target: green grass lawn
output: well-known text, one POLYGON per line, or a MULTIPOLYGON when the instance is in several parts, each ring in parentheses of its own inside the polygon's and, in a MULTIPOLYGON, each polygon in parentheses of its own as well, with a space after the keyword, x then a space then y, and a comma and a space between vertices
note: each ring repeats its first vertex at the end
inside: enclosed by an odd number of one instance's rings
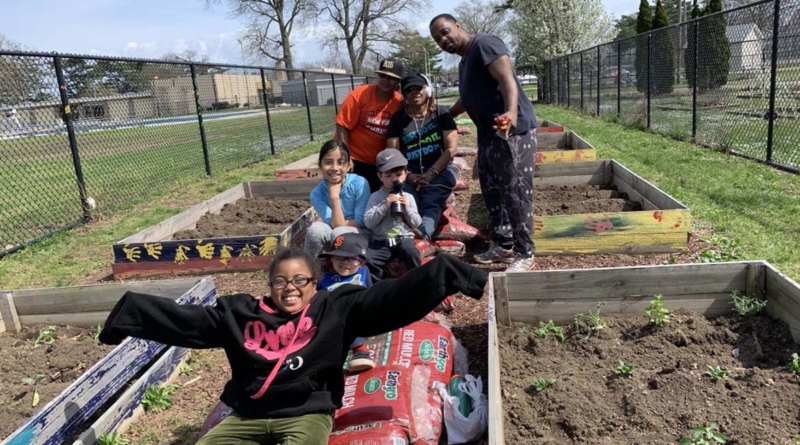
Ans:
MULTIPOLYGON (((86 132, 76 134, 88 196, 95 198, 100 213, 108 213, 141 202, 156 192, 205 177, 205 167, 198 122, 86 132)), ((76 178, 66 135, 53 135, 0 141, 0 227, 0 247, 22 243, 37 236, 79 220, 82 215, 76 178)), ((208 120, 204 123, 212 174, 218 174, 271 156, 269 133, 265 113, 236 118, 208 120)), ((271 113, 272 133, 276 152, 293 149, 310 141, 307 112, 305 108, 283 108, 271 113)), ((333 106, 311 107, 311 119, 316 141, 332 135, 335 110, 333 106)))
POLYGON ((784 173, 758 163, 653 134, 644 132, 553 106, 535 104, 539 119, 548 119, 564 125, 586 139, 598 149, 601 158, 615 159, 645 178, 690 207, 699 227, 713 228, 714 232, 742 243, 740 259, 766 259, 796 280, 800 279, 800 176, 784 173))
POLYGON ((199 202, 222 192, 239 183, 252 180, 268 180, 274 178, 275 169, 319 151, 320 142, 312 142, 293 150, 286 150, 266 160, 246 167, 218 173, 212 178, 195 177, 183 185, 152 190, 146 202, 70 231, 64 232, 0 259, 0 289, 12 289, 74 285, 86 277, 108 269, 113 261, 112 244, 117 241, 157 223, 199 202))

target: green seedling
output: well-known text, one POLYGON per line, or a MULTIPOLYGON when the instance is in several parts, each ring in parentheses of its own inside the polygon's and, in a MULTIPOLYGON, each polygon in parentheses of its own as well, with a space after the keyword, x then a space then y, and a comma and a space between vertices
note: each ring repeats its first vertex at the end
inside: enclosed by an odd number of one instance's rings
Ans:
POLYGON ((555 383, 557 379, 551 379, 537 378, 533 380, 533 385, 537 393, 545 390, 552 387, 555 383))
POLYGON ((538 338, 546 338, 551 335, 556 338, 560 342, 564 342, 565 340, 562 328, 557 326, 550 319, 547 323, 539 322, 539 327, 533 330, 533 335, 538 338))
POLYGON ((799 353, 793 353, 791 357, 790 367, 792 371, 795 375, 800 375, 800 355, 797 354, 799 353))
POLYGON ((661 327, 665 324, 669 322, 669 317, 670 311, 663 307, 662 295, 656 295, 650 303, 650 305, 645 308, 645 313, 650 319, 651 323, 657 327, 661 327))
POLYGON ((734 306, 734 311, 739 315, 743 317, 749 317, 758 314, 764 309, 767 304, 767 301, 758 298, 740 294, 738 291, 733 291, 731 294, 734 306))
POLYGON ((124 438, 116 433, 118 432, 111 433, 103 433, 98 439, 98 445, 129 445, 129 440, 124 438))
POLYGON ((32 407, 36 407, 40 400, 40 395, 38 392, 38 384, 46 379, 44 374, 37 374, 32 378, 28 377, 21 379, 22 383, 28 385, 34 385, 34 389, 32 401, 32 407))
POLYGON ((719 250, 707 248, 702 249, 697 255, 697 259, 701 262, 722 262, 735 260, 739 258, 739 251, 742 245, 736 240, 717 235, 715 235, 705 240, 705 241, 717 246, 719 250))
POLYGON ((708 372, 704 373, 711 378, 712 382, 715 382, 721 379, 725 379, 734 373, 730 370, 726 369, 719 366, 715 366, 707 365, 708 372))
POLYGON ((172 400, 171 395, 177 388, 173 385, 161 386, 163 387, 155 386, 148 387, 142 402, 143 407, 146 412, 161 412, 171 407, 173 403, 172 400))
POLYGON ((634 366, 633 364, 627 363, 620 359, 617 366, 614 371, 614 375, 621 377, 631 377, 634 366))
POLYGON ((691 437, 684 437, 680 439, 679 444, 682 445, 711 445, 715 443, 723 444, 727 443, 725 436, 718 431, 716 424, 711 424, 708 426, 696 426, 692 428, 692 433, 691 437))
POLYGON ((598 302, 596 306, 597 308, 597 312, 589 311, 575 315, 575 328, 578 333, 586 333, 586 338, 589 338, 593 332, 598 332, 606 328, 607 324, 601 318, 600 313, 600 309, 606 305, 606 302, 598 302))
POLYGON ((193 368, 189 363, 182 365, 179 372, 181 376, 186 376, 190 375, 193 371, 193 368))
POLYGON ((93 338, 95 341, 95 342, 99 342, 99 338, 100 334, 101 333, 103 328, 102 324, 99 323, 96 328, 94 333, 93 338))
POLYGON ((34 343, 34 347, 36 348, 43 344, 50 345, 54 343, 55 339, 54 335, 56 331, 57 327, 51 325, 39 331, 37 338, 34 343))

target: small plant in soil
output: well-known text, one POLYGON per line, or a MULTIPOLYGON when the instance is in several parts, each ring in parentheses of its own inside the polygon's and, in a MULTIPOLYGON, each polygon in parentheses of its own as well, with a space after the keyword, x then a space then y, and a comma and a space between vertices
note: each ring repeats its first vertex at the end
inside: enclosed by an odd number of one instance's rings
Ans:
POLYGON ((725 436, 718 431, 716 424, 711 424, 708 426, 696 426, 692 428, 692 433, 691 437, 684 437, 680 439, 679 444, 682 445, 711 445, 715 443, 723 444, 727 443, 725 436))
POLYGON ((739 315, 743 317, 749 317, 758 314, 764 309, 767 304, 767 301, 754 297, 743 295, 737 291, 733 291, 731 294, 734 306, 734 311, 739 315))
POLYGON ((99 323, 96 328, 94 333, 93 338, 95 342, 99 342, 99 338, 100 334, 101 333, 103 328, 102 324, 99 323))
POLYGON ((650 305, 645 308, 645 314, 650 317, 650 321, 655 327, 660 327, 669 322, 669 317, 670 311, 663 307, 662 295, 656 295, 650 303, 650 305))
POLYGON ((550 320, 547 322, 549 323, 539 322, 539 327, 533 330, 533 335, 538 338, 546 338, 551 335, 559 342, 564 342, 565 340, 562 328, 557 326, 550 320))
POLYGON ((45 375, 40 373, 31 378, 27 377, 21 379, 22 383, 26 385, 34 385, 34 390, 31 407, 35 407, 38 405, 40 398, 38 391, 38 384, 45 380, 45 375))
POLYGON ((118 432, 111 433, 103 433, 98 439, 98 445, 129 445, 129 440, 124 438, 116 433, 118 432))
POLYGON ((536 392, 541 392, 547 389, 552 387, 555 383, 557 379, 552 379, 536 378, 533 382, 533 386, 536 392))
POLYGON ((153 386, 147 388, 144 398, 142 402, 143 407, 146 412, 161 412, 171 407, 173 402, 172 401, 171 395, 177 388, 173 385, 161 386, 163 387, 153 386))
POLYGON ((57 327, 51 325, 39 331, 37 338, 34 343, 34 347, 37 348, 43 344, 50 345, 54 343, 55 339, 54 335, 56 331, 57 327))
POLYGON ((800 355, 797 354, 799 353, 793 353, 791 357, 790 367, 792 371, 795 375, 800 375, 800 355))
POLYGON ((705 240, 705 241, 715 245, 719 250, 707 248, 702 249, 697 255, 697 259, 701 262, 722 262, 735 260, 739 258, 739 251, 742 245, 736 240, 717 235, 715 235, 705 240))
POLYGON ((602 320, 600 315, 600 311, 602 307, 606 306, 607 302, 597 302, 597 312, 590 311, 592 310, 586 312, 577 314, 574 319, 576 331, 581 334, 585 333, 587 339, 594 333, 601 331, 607 327, 607 323, 602 320))
POLYGON ((730 370, 716 366, 707 365, 708 370, 705 374, 709 376, 714 383, 719 380, 727 378, 734 373, 730 370))
POLYGON ((631 377, 634 366, 633 364, 624 362, 623 360, 619 360, 617 366, 614 371, 615 376, 622 377, 631 377))
POLYGON ((186 376, 190 375, 193 371, 193 367, 189 364, 188 363, 181 366, 180 371, 179 371, 181 376, 186 376))

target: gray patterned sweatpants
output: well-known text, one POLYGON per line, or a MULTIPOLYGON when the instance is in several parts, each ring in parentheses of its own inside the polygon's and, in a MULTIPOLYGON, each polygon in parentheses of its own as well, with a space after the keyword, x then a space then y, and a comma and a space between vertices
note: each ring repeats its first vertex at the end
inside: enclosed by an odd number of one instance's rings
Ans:
POLYGON ((533 182, 535 157, 537 146, 536 129, 523 135, 511 136, 507 140, 495 135, 487 144, 478 144, 478 164, 480 184, 484 202, 489 214, 489 231, 491 239, 497 244, 505 248, 513 248, 516 253, 528 257, 534 254, 535 246, 532 238, 533 222, 533 182))

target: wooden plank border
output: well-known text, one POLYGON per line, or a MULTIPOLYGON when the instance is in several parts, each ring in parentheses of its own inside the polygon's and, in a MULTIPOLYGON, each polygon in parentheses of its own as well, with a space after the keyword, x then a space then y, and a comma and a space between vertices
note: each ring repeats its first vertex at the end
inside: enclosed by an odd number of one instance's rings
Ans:
POLYGON ((19 332, 21 329, 21 324, 16 307, 13 295, 9 292, 0 293, 0 333, 6 331, 19 332))
POLYGON ((146 373, 129 388, 123 394, 116 402, 75 441, 72 445, 95 445, 100 437, 105 433, 124 433, 144 412, 141 402, 144 398, 147 388, 154 386, 161 386, 169 384, 179 377, 181 367, 190 356, 191 350, 186 348, 172 347, 150 367, 146 373))
MULTIPOLYGON (((78 429, 134 376, 165 348, 163 344, 132 338, 128 338, 88 370, 67 388, 3 441, 0 445, 58 445, 78 429)), ((206 277, 182 295, 177 301, 183 304, 210 304, 214 302, 217 294, 212 277, 206 277)))
POLYGON ((489 404, 488 423, 488 437, 489 445, 504 445, 504 413, 502 403, 500 376, 501 369, 498 334, 497 330, 496 287, 497 280, 503 279, 505 274, 499 273, 491 273, 489 277, 488 314, 488 400, 489 404))

